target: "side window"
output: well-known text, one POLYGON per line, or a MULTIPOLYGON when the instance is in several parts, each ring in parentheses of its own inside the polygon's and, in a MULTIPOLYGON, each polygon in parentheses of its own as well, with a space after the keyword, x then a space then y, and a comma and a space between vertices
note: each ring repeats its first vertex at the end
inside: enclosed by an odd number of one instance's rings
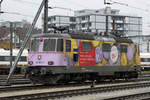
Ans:
POLYGON ((9 61, 10 60, 9 56, 0 56, 0 61, 9 61))
POLYGON ((20 61, 27 61, 26 56, 22 56, 20 59, 20 61))
POLYGON ((31 51, 38 51, 39 47, 40 40, 39 39, 35 39, 31 41, 31 47, 30 45, 31 51))
MULTIPOLYGON (((10 56, 0 56, 0 61, 10 61, 10 56)), ((20 61, 27 61, 26 56, 21 56, 19 60, 20 61)), ((12 56, 12 61, 15 61, 16 57, 17 56, 12 56)))
POLYGON ((92 51, 92 46, 91 42, 82 42, 82 51, 92 51))
MULTIPOLYGON (((19 61, 23 61, 26 62, 27 61, 26 56, 21 56, 19 59, 19 61)), ((17 56, 13 56, 12 60, 15 61, 16 57, 17 56)))
POLYGON ((66 52, 71 52, 71 40, 66 40, 66 52))
POLYGON ((123 53, 127 53, 127 45, 120 45, 120 52, 123 53))
POLYGON ((63 39, 58 39, 57 42, 57 51, 63 51, 63 39))
POLYGON ((141 62, 150 62, 150 58, 141 58, 141 62))
POLYGON ((56 39, 45 39, 44 42, 43 51, 55 51, 56 41, 56 39))
POLYGON ((105 52, 110 52, 111 50, 111 45, 107 43, 103 43, 102 51, 105 52))

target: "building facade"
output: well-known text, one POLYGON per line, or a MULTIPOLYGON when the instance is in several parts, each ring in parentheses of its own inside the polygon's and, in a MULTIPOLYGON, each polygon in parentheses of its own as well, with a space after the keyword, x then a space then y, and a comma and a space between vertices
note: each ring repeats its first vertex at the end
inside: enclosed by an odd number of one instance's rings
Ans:
POLYGON ((48 32, 54 32, 54 28, 53 30, 52 26, 61 27, 61 26, 65 27, 69 27, 70 30, 75 31, 76 29, 76 17, 72 16, 64 16, 57 15, 53 16, 50 16, 48 19, 48 32))
POLYGON ((64 26, 69 27, 70 30, 75 31, 89 32, 93 33, 98 32, 105 32, 107 28, 108 33, 109 32, 113 32, 116 34, 122 34, 126 36, 130 36, 141 35, 142 33, 142 17, 133 16, 129 16, 121 15, 119 14, 119 10, 108 8, 110 7, 108 7, 104 9, 94 10, 86 9, 73 12, 75 13, 74 16, 63 16, 57 15, 53 16, 49 16, 48 20, 49 28, 48 27, 49 32, 53 32, 54 31, 51 27, 52 25, 57 27, 64 26))

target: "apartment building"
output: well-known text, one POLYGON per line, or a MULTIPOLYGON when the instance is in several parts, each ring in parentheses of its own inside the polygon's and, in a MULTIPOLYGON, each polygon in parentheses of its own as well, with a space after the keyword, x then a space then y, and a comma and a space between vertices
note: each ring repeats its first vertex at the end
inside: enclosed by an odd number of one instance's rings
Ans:
POLYGON ((76 17, 72 16, 68 16, 54 15, 55 16, 50 16, 48 19, 48 32, 54 32, 54 28, 53 30, 52 26, 63 27, 68 27, 69 29, 70 30, 75 31, 76 29, 76 17))
POLYGON ((91 32, 91 34, 97 32, 106 32, 106 28, 108 31, 109 32, 113 32, 116 34, 121 34, 126 36, 130 36, 141 35, 142 33, 142 17, 132 16, 125 15, 121 15, 119 14, 119 10, 115 9, 111 9, 110 7, 107 7, 103 9, 94 10, 90 9, 86 9, 77 11, 74 12, 74 16, 63 16, 61 15, 49 16, 48 25, 49 23, 49 32, 53 32, 54 30, 50 27, 53 25, 58 27, 59 26, 69 27, 69 30, 74 31, 80 31, 84 33, 89 32, 91 32))

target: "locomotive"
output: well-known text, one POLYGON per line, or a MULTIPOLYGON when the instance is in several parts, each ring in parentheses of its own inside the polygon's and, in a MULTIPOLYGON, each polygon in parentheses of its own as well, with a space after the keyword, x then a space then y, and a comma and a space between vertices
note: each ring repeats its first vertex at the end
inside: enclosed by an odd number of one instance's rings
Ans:
POLYGON ((71 34, 67 33, 69 34, 42 34, 36 35, 31 38, 31 43, 30 50, 28 56, 28 65, 27 69, 26 74, 31 81, 35 83, 49 84, 62 83, 66 83, 74 81, 77 82, 84 82, 88 80, 93 81, 100 81, 106 79, 126 79, 137 78, 140 70, 140 61, 138 45, 134 44, 132 40, 125 37, 107 36, 102 35, 82 34, 71 34))

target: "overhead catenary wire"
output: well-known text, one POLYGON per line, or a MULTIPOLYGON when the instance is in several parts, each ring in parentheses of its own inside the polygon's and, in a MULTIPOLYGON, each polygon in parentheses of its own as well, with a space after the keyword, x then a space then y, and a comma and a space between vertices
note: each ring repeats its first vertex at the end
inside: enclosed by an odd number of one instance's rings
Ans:
POLYGON ((71 5, 75 5, 83 9, 86 9, 90 7, 88 6, 86 6, 80 3, 74 1, 68 0, 64 0, 63 4, 64 3, 71 4, 71 5))
POLYGON ((60 7, 53 6, 52 8, 52 6, 47 8, 52 9, 56 8, 65 10, 74 11, 74 10, 70 8, 60 7))
POLYGON ((0 11, 0 13, 6 14, 4 13, 8 14, 19 15, 21 16, 33 18, 34 17, 30 15, 26 15, 18 12, 10 12, 4 11, 0 11))
POLYGON ((14 1, 22 3, 25 3, 33 5, 39 5, 39 3, 31 2, 31 1, 19 0, 12 0, 14 1))
POLYGON ((116 1, 110 0, 109 1, 109 2, 104 1, 104 4, 112 5, 113 4, 117 4, 121 5, 132 8, 140 10, 147 12, 149 12, 149 10, 147 9, 143 9, 138 7, 132 6, 126 3, 121 2, 114 0, 116 1))

